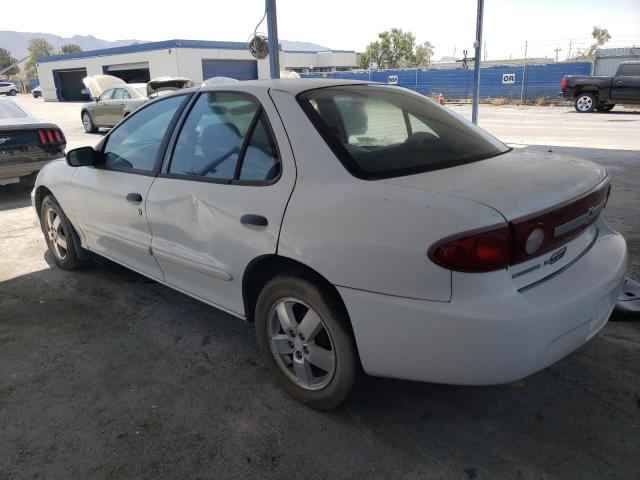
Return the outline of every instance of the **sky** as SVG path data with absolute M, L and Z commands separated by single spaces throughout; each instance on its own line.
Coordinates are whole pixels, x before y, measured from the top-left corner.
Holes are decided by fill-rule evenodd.
M 264 0 L 211 0 L 207 2 L 179 2 L 175 8 L 166 7 L 168 0 L 153 3 L 125 0 L 111 0 L 93 12 L 88 6 L 97 3 L 74 0 L 57 0 L 53 9 L 50 1 L 34 0 L 25 15 L 2 15 L 0 29 L 51 33 L 62 36 L 91 35 L 107 40 L 134 39 L 153 41 L 176 38 L 212 40 L 247 41 L 264 12 Z M 375 40 L 378 32 L 396 27 L 411 31 L 419 42 L 429 41 L 435 45 L 435 59 L 445 56 L 461 56 L 462 49 L 468 49 L 471 55 L 476 23 L 476 0 L 385 0 L 356 1 L 340 0 L 277 0 L 279 35 L 281 39 L 313 42 L 330 48 L 363 51 L 368 43 Z M 613 37 L 608 47 L 640 45 L 640 0 L 485 0 L 484 37 L 488 59 L 520 58 L 524 56 L 525 41 L 528 41 L 528 57 L 553 56 L 557 47 L 560 60 L 568 55 L 570 40 L 572 49 L 589 47 L 591 30 L 596 25 L 607 28 Z M 258 30 L 266 33 L 266 22 Z

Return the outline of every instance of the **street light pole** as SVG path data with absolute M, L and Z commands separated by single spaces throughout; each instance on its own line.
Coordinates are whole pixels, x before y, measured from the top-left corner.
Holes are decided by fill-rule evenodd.
M 481 57 L 482 37 L 483 15 L 483 10 L 484 0 L 478 0 L 477 9 L 476 39 L 474 43 L 475 50 L 474 73 L 474 82 L 472 112 L 472 122 L 477 125 L 478 115 L 478 107 L 480 88 L 480 71 Z
M 280 78 L 279 53 L 279 47 L 277 25 L 276 0 L 265 0 L 266 4 L 265 6 L 267 15 L 268 37 L 269 60 L 270 70 L 270 75 L 272 79 L 276 79 Z

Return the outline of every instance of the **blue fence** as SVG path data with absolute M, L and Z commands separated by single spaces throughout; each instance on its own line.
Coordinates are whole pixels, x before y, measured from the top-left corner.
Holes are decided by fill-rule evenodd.
M 501 65 L 481 67 L 480 97 L 484 99 L 491 98 L 499 98 L 520 99 L 522 93 L 525 99 L 530 100 L 542 97 L 549 98 L 557 98 L 560 92 L 560 82 L 565 75 L 590 75 L 592 65 L 588 62 L 572 62 L 535 65 L 527 65 L 525 70 L 522 65 Z M 429 96 L 443 94 L 446 99 L 468 99 L 472 96 L 473 80 L 473 69 L 414 69 L 341 72 L 302 74 L 303 77 L 323 77 L 341 79 L 363 80 L 390 83 L 397 77 L 397 85 L 410 89 Z

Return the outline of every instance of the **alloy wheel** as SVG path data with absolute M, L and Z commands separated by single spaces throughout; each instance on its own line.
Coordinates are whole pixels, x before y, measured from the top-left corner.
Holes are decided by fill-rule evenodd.
M 591 97 L 585 95 L 578 98 L 577 102 L 577 106 L 580 111 L 584 112 L 588 111 L 592 108 L 593 104 L 593 101 Z
M 271 309 L 269 316 L 269 340 L 271 351 L 279 366 L 289 379 L 302 388 L 309 390 L 317 390 L 326 386 L 334 376 L 336 368 L 336 355 L 333 340 L 324 322 L 317 312 L 301 300 L 293 298 L 286 298 L 277 302 Z
M 46 234 L 53 252 L 58 260 L 62 261 L 66 258 L 67 252 L 67 238 L 62 221 L 58 213 L 53 208 L 48 208 L 45 215 L 46 223 Z
M 91 131 L 93 127 L 91 118 L 90 118 L 89 114 L 85 113 L 82 117 L 83 125 L 86 132 L 90 132 Z

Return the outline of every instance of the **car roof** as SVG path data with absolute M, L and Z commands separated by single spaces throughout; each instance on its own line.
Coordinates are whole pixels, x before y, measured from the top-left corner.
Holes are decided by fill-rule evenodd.
M 252 80 L 215 84 L 207 85 L 199 87 L 199 91 L 232 90 L 241 90 L 245 87 L 258 87 L 283 91 L 295 95 L 304 91 L 313 89 L 333 86 L 356 85 L 364 85 L 376 82 L 370 82 L 355 80 L 332 79 L 320 78 L 304 78 L 302 79 L 280 79 Z

